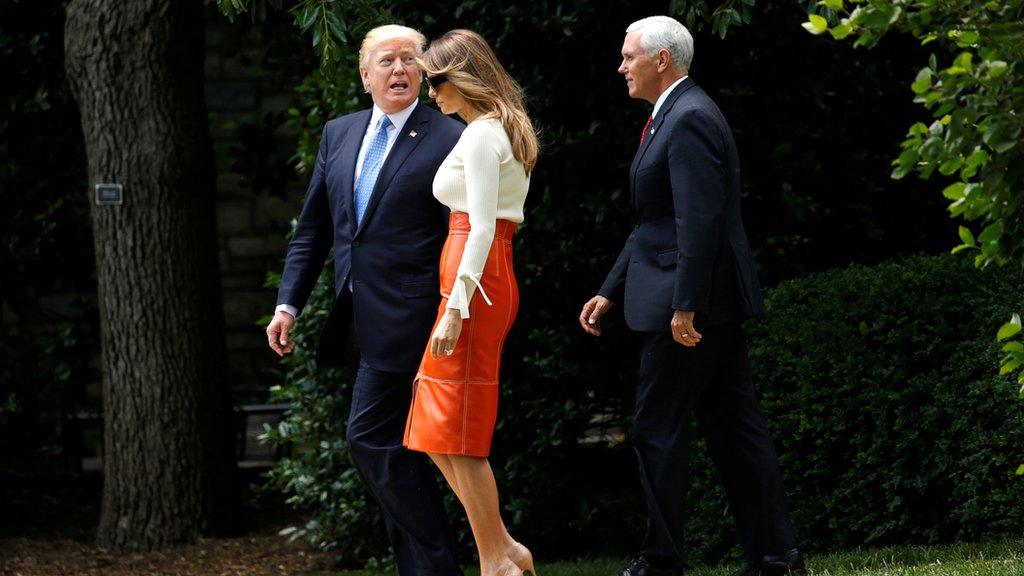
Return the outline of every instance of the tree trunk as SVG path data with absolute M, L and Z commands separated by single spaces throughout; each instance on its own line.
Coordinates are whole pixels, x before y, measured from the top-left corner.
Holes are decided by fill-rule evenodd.
M 66 72 L 81 113 L 90 184 L 109 183 L 123 184 L 123 205 L 92 207 L 101 330 L 105 434 L 103 503 L 96 543 L 118 552 L 157 549 L 194 541 L 199 534 L 225 531 L 235 504 L 233 433 L 230 403 L 223 368 L 225 352 L 215 213 L 215 170 L 203 90 L 204 14 L 202 0 L 72 0 L 68 6 L 65 33 Z

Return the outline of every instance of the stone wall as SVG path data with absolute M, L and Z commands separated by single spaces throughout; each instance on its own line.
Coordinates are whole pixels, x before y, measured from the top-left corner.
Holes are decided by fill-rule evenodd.
M 229 382 L 236 404 L 263 402 L 274 379 L 269 371 L 275 366 L 277 357 L 267 346 L 264 328 L 257 320 L 274 312 L 276 290 L 262 287 L 268 271 L 280 272 L 287 245 L 286 238 L 290 222 L 299 212 L 305 188 L 305 178 L 295 178 L 288 184 L 284 198 L 265 192 L 254 192 L 245 183 L 245 175 L 232 171 L 233 150 L 239 147 L 238 126 L 261 123 L 265 115 L 285 111 L 292 102 L 292 87 L 261 70 L 259 38 L 246 24 L 244 16 L 232 25 L 210 5 L 207 21 L 206 93 L 218 170 L 217 187 L 217 214 L 226 335 Z

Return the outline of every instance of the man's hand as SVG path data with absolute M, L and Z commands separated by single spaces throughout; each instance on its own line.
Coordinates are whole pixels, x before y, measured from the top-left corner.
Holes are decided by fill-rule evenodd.
M 608 310 L 614 306 L 614 303 L 605 297 L 599 295 L 593 297 L 584 305 L 579 318 L 580 325 L 585 332 L 594 336 L 600 336 L 601 332 L 600 319 Z
M 446 310 L 431 337 L 429 344 L 429 350 L 432 357 L 447 356 L 453 353 L 461 333 L 462 321 L 459 311 L 455 309 L 446 309 Z
M 690 347 L 696 346 L 700 342 L 702 335 L 693 327 L 694 311 L 686 311 L 676 310 L 673 315 L 670 325 L 671 332 L 674 340 L 682 345 Z
M 267 328 L 268 344 L 280 357 L 293 352 L 295 346 L 295 342 L 290 340 L 289 336 L 295 321 L 294 317 L 289 313 L 282 311 L 278 311 Z

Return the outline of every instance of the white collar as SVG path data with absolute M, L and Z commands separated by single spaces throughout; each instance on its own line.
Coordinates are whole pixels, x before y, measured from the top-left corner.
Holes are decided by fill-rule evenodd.
M 652 118 L 656 117 L 660 108 L 671 92 L 682 82 L 688 77 L 688 73 L 677 80 L 662 92 L 655 104 L 651 115 Z
M 387 114 L 391 122 L 396 128 L 400 132 L 411 115 L 418 103 L 418 97 L 406 108 L 395 113 Z M 371 117 L 369 125 L 371 129 L 375 129 L 381 117 L 385 115 L 382 109 L 374 103 L 372 110 Z

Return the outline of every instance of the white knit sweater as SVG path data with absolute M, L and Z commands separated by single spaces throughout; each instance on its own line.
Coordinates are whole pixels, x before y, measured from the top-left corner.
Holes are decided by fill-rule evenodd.
M 458 268 L 457 277 L 446 307 L 459 310 L 461 318 L 469 318 L 469 304 L 476 289 L 480 288 L 482 297 L 490 305 L 489 299 L 480 286 L 480 281 L 494 235 L 496 219 L 503 219 L 518 223 L 524 221 L 523 210 L 529 186 L 529 179 L 522 164 L 514 158 L 510 141 L 499 120 L 488 118 L 471 121 L 453 149 L 440 166 L 433 181 L 433 193 L 437 199 L 452 210 L 468 213 L 471 228 Z

